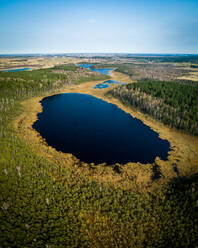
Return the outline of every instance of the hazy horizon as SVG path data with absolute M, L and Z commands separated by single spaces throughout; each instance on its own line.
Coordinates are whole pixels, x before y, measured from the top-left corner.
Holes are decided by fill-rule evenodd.
M 47 52 L 45 53 L 0 53 L 0 56 L 37 56 L 43 56 L 47 55 L 52 56 L 56 56 L 73 55 L 123 55 L 140 56 L 138 57 L 145 56 L 168 56 L 166 57 L 171 56 L 198 56 L 198 53 L 148 53 L 137 53 L 117 52 L 113 53 L 109 52 L 96 52 L 98 53 L 92 52 L 77 52 L 59 53 L 51 53 Z

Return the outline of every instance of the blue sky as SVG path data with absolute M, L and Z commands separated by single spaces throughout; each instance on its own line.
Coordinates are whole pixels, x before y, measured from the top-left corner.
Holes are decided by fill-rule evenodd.
M 198 0 L 113 0 L 102 0 L 94 1 L 86 0 L 82 1 L 78 0 L 58 0 L 54 1 L 50 0 L 0 0 L 0 54 L 15 53 L 52 53 L 97 52 L 115 52 L 138 53 L 198 53 Z

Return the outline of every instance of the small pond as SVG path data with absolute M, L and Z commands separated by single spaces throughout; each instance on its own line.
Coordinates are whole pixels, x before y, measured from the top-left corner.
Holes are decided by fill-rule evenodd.
M 126 113 L 115 105 L 109 103 L 89 95 L 74 93 L 66 93 L 45 98 L 41 101 L 43 112 L 38 114 L 38 120 L 33 124 L 33 128 L 37 130 L 50 146 L 54 147 L 56 150 L 72 154 L 82 161 L 86 162 L 103 163 L 112 164 L 117 162 L 123 164 L 129 162 L 133 162 L 150 163 L 154 162 L 157 156 L 166 161 L 170 148 L 169 141 L 160 139 L 157 133 L 147 126 L 141 121 Z
M 112 84 L 116 84 L 123 85 L 126 83 L 119 82 L 114 80 L 109 80 L 105 81 L 96 85 L 95 87 L 94 85 L 94 89 L 101 89 L 111 87 Z

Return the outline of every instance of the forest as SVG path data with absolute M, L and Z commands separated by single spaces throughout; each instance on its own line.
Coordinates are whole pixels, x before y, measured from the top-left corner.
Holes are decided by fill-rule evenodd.
M 133 59 L 146 62 L 163 63 L 198 63 L 198 56 L 197 54 L 193 55 L 187 54 L 189 55 L 175 55 L 153 54 L 147 55 L 149 54 L 145 54 L 145 56 L 142 54 L 138 56 L 127 54 L 129 55 L 123 56 L 119 56 L 122 58 Z
M 104 79 L 105 76 L 71 65 L 63 65 L 48 69 L 42 69 L 33 71 L 15 72 L 0 72 L 0 221 L 0 247 L 39 247 L 53 248 L 70 247 L 123 247 L 140 248 L 147 247 L 158 248 L 163 247 L 198 247 L 197 231 L 198 225 L 198 174 L 184 177 L 176 177 L 163 187 L 150 191 L 127 190 L 117 185 L 111 186 L 90 178 L 86 178 L 83 174 L 76 176 L 75 171 L 83 166 L 80 162 L 74 168 L 63 166 L 61 160 L 54 164 L 33 151 L 17 134 L 12 122 L 24 110 L 20 102 L 35 96 L 46 96 L 52 93 L 59 92 L 62 87 L 82 83 L 86 81 Z M 119 98 L 126 103 L 139 108 L 171 126 L 185 130 L 197 135 L 197 87 L 180 84 L 158 82 L 154 81 L 144 81 L 120 87 L 110 91 L 112 95 Z M 112 177 L 118 172 L 112 171 Z M 90 170 L 94 172 L 94 168 L 90 166 Z M 166 100 L 165 95 L 169 96 Z
M 183 83 L 185 82 L 166 82 L 148 79 L 140 81 L 136 83 L 132 83 L 125 86 L 119 86 L 108 93 L 111 94 L 115 97 L 118 97 L 124 104 L 128 104 L 133 107 L 138 109 L 144 113 L 149 115 L 160 121 L 165 124 L 173 128 L 179 129 L 192 134 L 198 135 L 198 114 L 197 116 L 198 108 L 198 83 L 188 84 Z

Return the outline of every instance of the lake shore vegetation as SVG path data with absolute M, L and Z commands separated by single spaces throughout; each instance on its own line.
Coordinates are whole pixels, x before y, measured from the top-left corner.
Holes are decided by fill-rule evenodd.
M 194 247 L 198 245 L 197 235 L 198 205 L 197 201 L 198 183 L 198 171 L 197 166 L 198 158 L 196 153 L 198 145 L 197 137 L 182 133 L 160 123 L 147 116 L 125 104 L 111 94 L 106 94 L 110 89 L 95 90 L 94 85 L 105 80 L 105 76 L 71 65 L 59 65 L 49 69 L 19 72 L 0 72 L 0 185 L 0 246 L 5 247 L 126 247 Z M 62 93 L 60 92 L 76 92 L 89 94 L 113 103 L 142 121 L 158 132 L 160 137 L 169 139 L 173 149 L 170 153 L 169 161 L 161 161 L 157 157 L 154 164 L 131 163 L 124 165 L 117 164 L 110 166 L 104 164 L 98 165 L 82 163 L 71 154 L 63 154 L 48 146 L 36 131 L 32 129 L 32 124 L 36 120 L 38 112 L 42 111 L 39 101 L 45 96 Z M 157 98 L 158 86 L 156 82 L 150 82 L 151 88 L 147 88 L 145 81 L 139 88 L 139 83 L 130 84 L 132 80 L 128 75 L 117 72 L 112 72 L 112 80 L 127 82 L 126 86 L 116 86 L 112 90 L 118 93 L 124 87 L 129 91 L 140 92 Z M 182 85 L 191 98 L 184 100 L 184 104 L 179 103 L 178 109 L 182 107 L 190 114 L 190 100 L 194 103 L 194 93 Z M 163 103 L 172 106 L 172 102 L 166 103 L 162 95 L 172 90 L 172 86 L 167 84 L 168 90 L 165 85 L 160 93 Z M 176 93 L 175 102 L 179 101 L 180 94 Z M 174 90 L 179 90 L 175 84 Z

